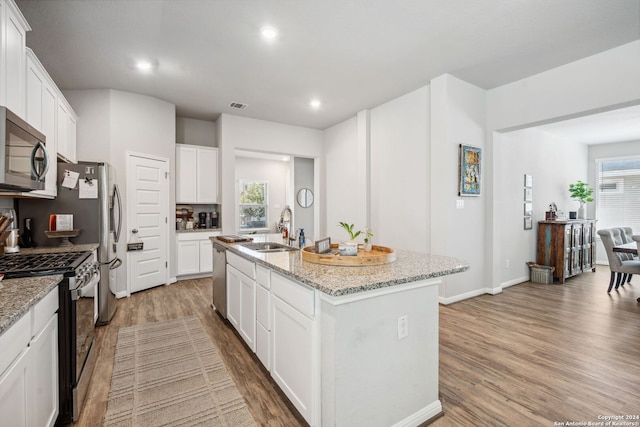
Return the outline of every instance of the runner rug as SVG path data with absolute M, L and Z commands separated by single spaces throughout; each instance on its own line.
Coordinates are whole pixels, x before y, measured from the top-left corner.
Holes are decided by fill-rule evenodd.
M 104 426 L 238 426 L 256 426 L 243 398 L 229 374 L 217 350 L 197 318 L 193 317 L 120 328 L 118 334 L 114 365 Z

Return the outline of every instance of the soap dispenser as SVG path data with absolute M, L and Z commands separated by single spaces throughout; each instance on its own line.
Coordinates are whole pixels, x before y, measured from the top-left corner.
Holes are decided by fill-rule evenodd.
M 301 249 L 303 248 L 305 244 L 305 240 L 304 229 L 301 228 L 299 234 L 299 248 Z

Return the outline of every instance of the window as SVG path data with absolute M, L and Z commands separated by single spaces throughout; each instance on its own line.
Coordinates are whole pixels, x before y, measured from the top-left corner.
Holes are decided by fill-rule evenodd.
M 597 183 L 596 205 L 597 211 L 596 216 L 598 220 L 597 229 L 625 226 L 632 227 L 634 233 L 640 233 L 640 157 L 601 161 L 597 163 L 598 172 Z
M 239 187 L 239 219 L 240 229 L 251 229 L 264 228 L 268 227 L 268 183 L 263 181 L 240 180 Z

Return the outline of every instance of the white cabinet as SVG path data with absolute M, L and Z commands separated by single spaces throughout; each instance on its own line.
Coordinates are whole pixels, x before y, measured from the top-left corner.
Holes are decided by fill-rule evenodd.
M 177 233 L 177 275 L 180 276 L 211 273 L 213 269 L 212 260 L 212 244 L 209 238 L 220 234 L 220 231 L 212 232 L 195 232 Z
M 58 324 L 57 315 L 50 317 L 49 321 L 43 330 L 34 337 L 31 343 L 32 361 L 32 396 L 37 403 L 31 415 L 33 418 L 31 425 L 36 426 L 53 426 L 56 420 L 58 413 L 59 402 L 58 389 Z
M 270 337 L 271 327 L 271 306 L 270 279 L 270 270 L 259 265 L 256 265 L 256 354 L 259 359 L 267 370 L 271 372 L 271 341 Z
M 25 101 L 26 33 L 30 27 L 13 1 L 0 0 L 0 105 L 4 105 L 20 117 L 25 118 Z
M 46 139 L 45 143 L 49 162 L 49 167 L 45 179 L 45 189 L 23 194 L 27 196 L 36 196 L 46 198 L 54 198 L 57 194 L 57 160 L 57 136 L 56 131 L 57 121 L 56 117 L 57 109 L 57 88 L 33 52 L 27 48 L 26 99 L 26 121 L 45 135 Z
M 192 203 L 211 204 L 218 203 L 218 148 L 206 147 L 182 144 L 176 144 L 176 203 Z
M 57 326 L 58 288 L 54 289 L 0 336 L 0 346 L 3 350 L 0 359 L 0 420 L 10 426 L 53 426 L 58 414 L 58 341 Z
M 75 113 L 61 93 L 60 93 L 57 99 L 57 115 L 56 119 L 57 125 L 56 131 L 57 141 L 58 157 L 62 160 L 68 163 L 76 163 L 76 141 L 77 117 Z
M 315 407 L 314 388 L 316 381 L 316 371 L 314 363 L 314 355 L 316 340 L 314 316 L 314 291 L 302 284 L 294 282 L 272 271 L 271 276 L 272 310 L 272 328 L 271 333 L 272 347 L 272 366 L 271 373 L 275 381 L 306 420 L 313 425 L 313 419 Z
M 227 252 L 227 318 L 237 331 L 252 351 L 256 352 L 256 297 L 255 264 L 233 253 Z

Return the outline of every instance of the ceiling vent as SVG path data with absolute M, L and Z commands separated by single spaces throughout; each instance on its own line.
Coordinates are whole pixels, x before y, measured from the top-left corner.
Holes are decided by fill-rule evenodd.
M 246 104 L 241 103 L 237 102 L 232 102 L 228 105 L 232 108 L 243 110 L 247 108 L 248 105 Z

